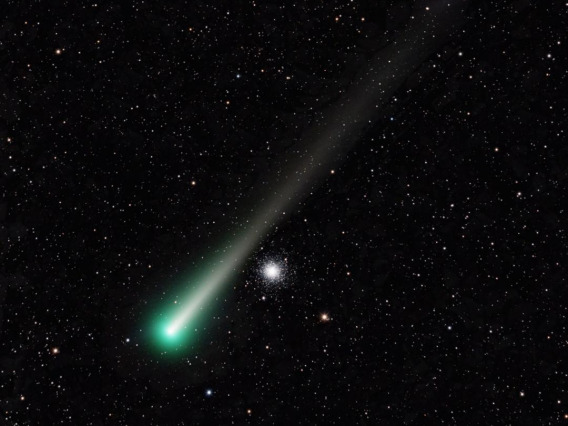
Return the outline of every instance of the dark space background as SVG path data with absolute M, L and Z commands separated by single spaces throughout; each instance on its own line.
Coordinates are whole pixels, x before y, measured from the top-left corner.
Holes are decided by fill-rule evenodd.
M 568 6 L 561 1 L 471 1 L 466 25 L 415 71 L 379 113 L 378 121 L 328 179 L 282 222 L 251 257 L 203 332 L 205 344 L 172 363 L 146 351 L 141 321 L 153 301 L 167 301 L 168 288 L 209 251 L 213 240 L 243 218 L 234 217 L 235 206 L 270 175 L 274 162 L 303 147 L 301 135 L 315 113 L 336 101 L 368 58 L 390 43 L 428 1 L 300 1 L 294 2 L 237 1 L 39 2 L 9 1 L 2 8 L 0 27 L 0 411 L 1 425 L 180 425 L 213 424 L 547 425 L 568 424 L 567 236 L 566 227 L 568 156 L 566 137 L 568 97 L 567 46 Z M 268 293 L 257 273 L 261 259 L 285 256 L 288 264 L 286 284 Z

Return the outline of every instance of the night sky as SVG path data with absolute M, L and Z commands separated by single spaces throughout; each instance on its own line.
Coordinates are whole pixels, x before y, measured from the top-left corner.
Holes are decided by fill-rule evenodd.
M 568 425 L 568 295 L 567 286 L 568 128 L 568 3 L 549 1 L 421 0 L 177 1 L 95 2 L 7 0 L 0 21 L 0 425 L 9 425 L 428 425 Z M 433 28 L 442 9 L 452 2 L 457 19 L 412 68 L 398 64 L 394 75 L 374 75 L 375 83 L 396 76 L 397 88 L 382 102 L 365 111 L 365 131 L 344 130 L 346 142 L 339 158 L 312 164 L 318 171 L 286 205 L 203 310 L 185 345 L 163 348 L 152 335 L 153 323 L 170 307 L 183 304 L 188 288 L 207 285 L 208 258 L 221 256 L 273 194 L 286 188 L 285 174 L 309 158 L 309 146 L 328 148 L 326 139 L 314 137 L 319 125 L 342 131 L 341 112 L 362 71 L 388 51 L 403 55 L 409 35 L 425 42 L 431 35 L 416 28 Z M 325 111 L 340 111 L 334 120 Z

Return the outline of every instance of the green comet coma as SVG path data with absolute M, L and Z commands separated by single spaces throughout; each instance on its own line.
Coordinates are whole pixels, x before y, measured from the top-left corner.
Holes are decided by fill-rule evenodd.
M 205 324 L 211 324 L 214 310 L 223 291 L 229 288 L 228 284 L 235 272 L 235 262 L 227 262 L 225 252 L 221 259 L 208 263 L 208 267 L 202 268 L 200 272 L 184 279 L 182 285 L 177 286 L 177 290 L 170 296 L 170 302 L 164 308 L 164 300 L 156 300 L 157 306 L 148 320 L 145 329 L 147 340 L 150 344 L 152 352 L 156 352 L 162 356 L 187 354 L 197 347 L 206 330 Z

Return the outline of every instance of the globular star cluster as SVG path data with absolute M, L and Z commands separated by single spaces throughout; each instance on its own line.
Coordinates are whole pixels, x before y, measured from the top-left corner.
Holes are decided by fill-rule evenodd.
M 273 263 L 267 263 L 269 264 L 263 265 L 263 276 L 267 279 L 273 281 L 278 280 L 281 276 L 281 269 L 277 264 Z
M 0 20 L 0 58 L 4 58 L 0 126 L 0 425 L 17 425 L 366 425 L 568 425 L 567 377 L 568 303 L 566 296 L 568 254 L 566 146 L 568 7 L 564 2 L 464 0 L 188 1 L 145 2 L 5 2 Z
M 261 285 L 268 289 L 275 288 L 281 288 L 291 282 L 291 276 L 293 273 L 290 267 L 288 258 L 283 256 L 267 256 L 257 262 L 257 276 Z
M 269 253 L 259 253 L 254 256 L 252 267 L 252 276 L 249 281 L 252 287 L 260 291 L 263 297 L 269 297 L 282 296 L 287 293 L 282 293 L 282 291 L 295 291 L 295 287 L 299 285 L 298 278 L 295 273 L 295 269 L 289 256 L 283 252 L 274 251 Z

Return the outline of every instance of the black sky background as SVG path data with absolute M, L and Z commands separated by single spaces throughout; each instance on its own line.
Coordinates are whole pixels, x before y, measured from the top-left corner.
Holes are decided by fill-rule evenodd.
M 234 216 L 238 205 L 267 179 L 278 161 L 303 152 L 301 135 L 318 113 L 338 99 L 367 60 L 391 42 L 429 2 L 418 1 L 240 2 L 138 2 L 134 4 L 8 2 L 0 28 L 1 95 L 0 100 L 0 391 L 1 425 L 367 424 L 552 425 L 567 423 L 566 237 L 567 117 L 566 4 L 523 1 L 471 2 L 463 34 L 453 37 L 416 70 L 379 113 L 378 121 L 322 185 L 284 220 L 250 258 L 203 331 L 201 345 L 173 364 L 147 350 L 142 321 L 156 303 L 169 303 L 167 291 L 216 247 L 218 239 L 245 218 Z M 257 273 L 263 258 L 287 259 L 290 275 L 280 289 L 269 291 Z

